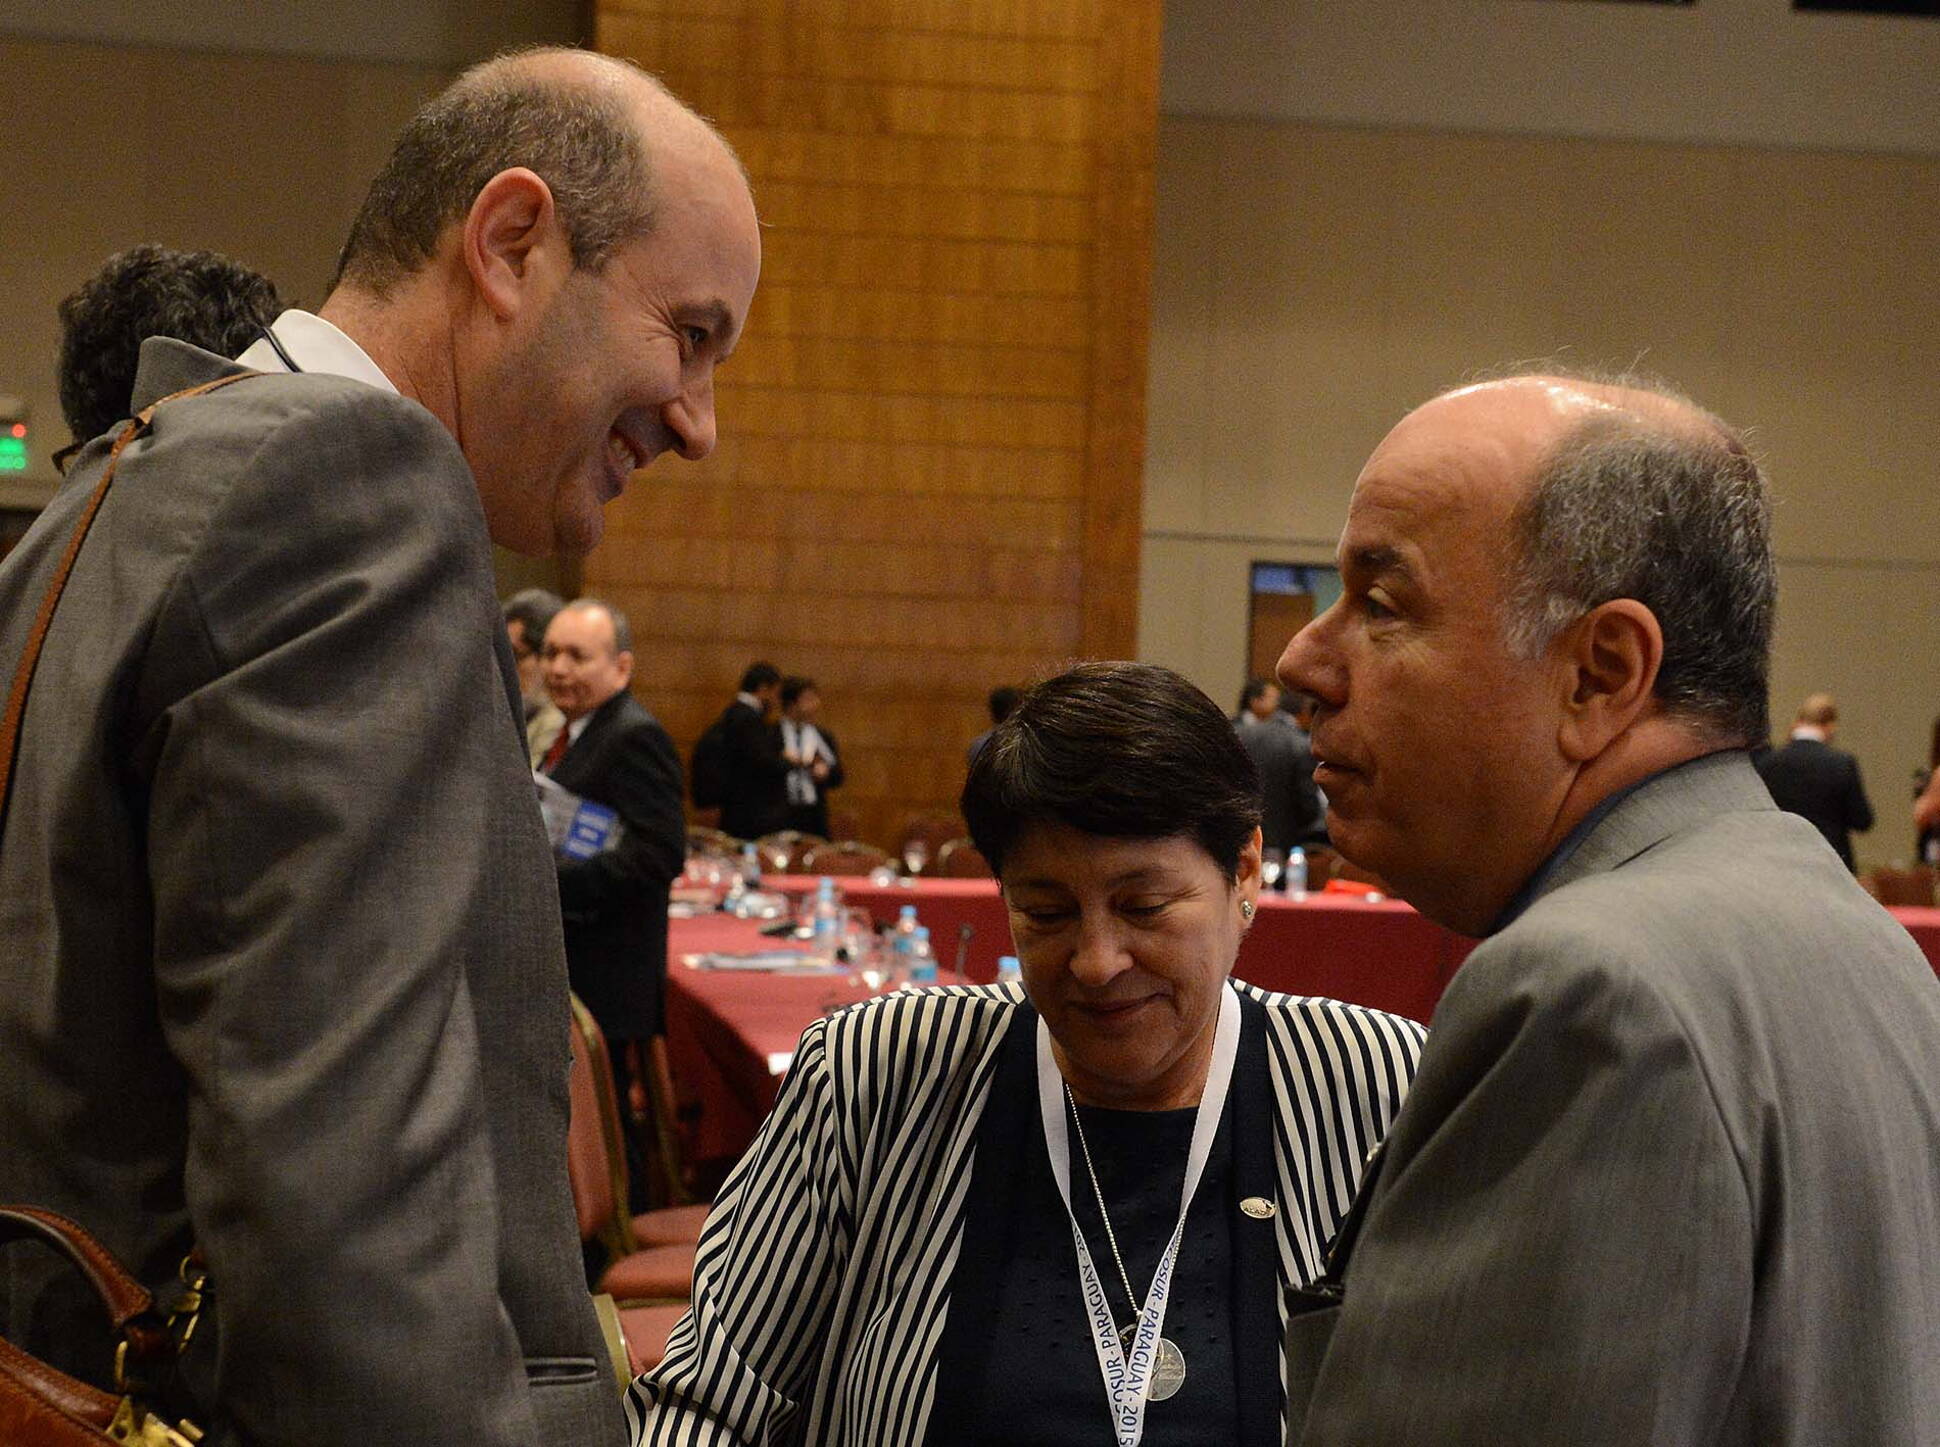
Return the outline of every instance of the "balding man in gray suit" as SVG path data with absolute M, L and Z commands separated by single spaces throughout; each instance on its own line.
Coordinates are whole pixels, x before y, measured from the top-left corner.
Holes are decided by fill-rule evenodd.
M 585 1285 L 565 1171 L 567 1000 L 556 883 L 523 751 L 514 667 L 492 593 L 491 541 L 531 553 L 583 550 L 599 538 L 602 505 L 659 452 L 703 457 L 714 443 L 711 371 L 736 341 L 760 268 L 756 218 L 740 166 L 716 133 L 642 72 L 607 58 L 554 50 L 492 62 L 470 73 L 413 120 L 363 208 L 320 316 L 287 311 L 242 361 L 261 372 L 205 396 L 164 398 L 240 370 L 228 360 L 160 339 L 144 347 L 135 406 L 158 410 L 129 446 L 72 573 L 29 694 L 0 868 L 0 1194 L 75 1216 L 163 1294 L 192 1244 L 206 1257 L 215 1293 L 184 1367 L 212 1442 L 503 1447 L 617 1442 L 623 1420 Z M 105 436 L 83 451 L 66 487 L 0 570 L 0 665 L 11 675 L 58 558 L 109 459 Z M 24 1251 L 0 1261 L 0 1307 L 8 1338 L 102 1378 L 86 1348 L 107 1336 L 74 1287 Z
M 1940 982 L 1902 928 L 1865 897 L 1807 822 L 1775 810 L 1744 750 L 1764 737 L 1774 580 L 1766 483 L 1736 435 L 1717 419 L 1663 392 L 1556 377 L 1518 377 L 1438 397 L 1396 426 L 1362 470 L 1339 548 L 1344 597 L 1289 644 L 1280 676 L 1319 699 L 1313 742 L 1335 844 L 1435 920 L 1482 939 L 1438 1006 L 1413 1090 L 1332 1256 L 1328 1280 L 1289 1303 L 1290 1441 L 1314 1444 L 1727 1444 L 1940 1444 Z

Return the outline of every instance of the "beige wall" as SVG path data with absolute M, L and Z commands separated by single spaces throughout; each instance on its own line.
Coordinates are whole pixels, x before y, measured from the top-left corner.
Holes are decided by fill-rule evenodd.
M 403 121 L 450 73 L 430 67 L 0 39 L 0 135 L 6 136 L 5 245 L 0 247 L 0 392 L 26 395 L 33 407 L 33 478 L 51 486 L 50 452 L 67 441 L 56 392 L 57 303 L 113 252 L 138 242 L 223 251 L 270 275 L 284 295 L 310 307 L 319 303 L 348 223 Z
M 1422 398 L 1478 368 L 1559 353 L 1590 365 L 1641 361 L 1754 433 L 1777 491 L 1781 592 L 1773 709 L 1781 725 L 1808 689 L 1831 688 L 1846 708 L 1844 743 L 1858 753 L 1883 822 L 1859 847 L 1875 863 L 1909 850 L 1907 771 L 1924 757 L 1940 688 L 1940 325 L 1940 159 L 1164 118 L 1160 129 L 1140 654 L 1182 668 L 1221 700 L 1237 690 L 1244 664 L 1246 565 L 1251 560 L 1328 561 L 1357 466 L 1391 423 Z

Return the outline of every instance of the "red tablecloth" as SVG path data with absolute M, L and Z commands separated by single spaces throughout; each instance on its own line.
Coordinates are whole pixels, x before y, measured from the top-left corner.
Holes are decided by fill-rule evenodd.
M 1426 1021 L 1446 982 L 1471 947 L 1470 942 L 1426 920 L 1404 903 L 1319 894 L 1300 901 L 1267 893 L 1237 962 L 1236 976 L 1266 988 L 1293 993 L 1332 995 Z M 966 977 L 979 984 L 994 981 L 998 956 L 1012 952 L 1007 916 L 994 881 L 983 879 L 920 880 L 911 885 L 874 886 L 863 879 L 841 880 L 845 904 L 866 908 L 881 922 L 893 922 L 904 904 L 915 904 L 946 978 L 955 965 L 965 926 L 971 931 L 963 955 Z M 815 886 L 812 879 L 790 876 L 769 881 L 796 895 Z
M 666 1017 L 670 1056 L 688 1120 L 689 1156 L 703 1167 L 733 1160 L 744 1150 L 773 1103 L 801 1031 L 822 1014 L 865 997 L 838 975 L 804 977 L 691 969 L 682 956 L 706 951 L 749 952 L 772 945 L 753 923 L 712 915 L 671 922 Z M 1267 896 L 1236 962 L 1236 976 L 1274 990 L 1332 996 L 1428 1021 L 1438 997 L 1474 943 L 1433 924 L 1401 902 L 1323 895 L 1298 900 Z M 1009 951 L 1008 926 L 993 881 L 941 880 L 881 888 L 860 880 L 844 880 L 845 903 L 868 908 L 880 920 L 894 920 L 900 905 L 913 902 L 931 931 L 947 983 L 955 956 L 956 931 L 967 922 L 973 931 L 966 965 L 973 981 L 993 980 L 997 955 Z M 1940 973 L 1940 909 L 1892 909 Z M 813 882 L 788 880 L 787 888 L 810 887 Z

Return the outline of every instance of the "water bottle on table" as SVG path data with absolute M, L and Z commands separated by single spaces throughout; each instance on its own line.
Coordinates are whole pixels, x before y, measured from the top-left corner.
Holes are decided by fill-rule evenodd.
M 1297 899 L 1305 898 L 1308 891 L 1308 863 L 1306 854 L 1303 848 L 1295 846 L 1291 851 L 1286 861 L 1284 871 L 1284 888 L 1288 894 Z
M 810 949 L 815 956 L 830 962 L 835 962 L 840 945 L 843 922 L 841 904 L 836 895 L 834 879 L 824 876 L 819 882 L 812 911 Z
M 927 927 L 917 926 L 906 956 L 908 963 L 908 983 L 913 987 L 935 986 L 939 983 L 938 970 Z

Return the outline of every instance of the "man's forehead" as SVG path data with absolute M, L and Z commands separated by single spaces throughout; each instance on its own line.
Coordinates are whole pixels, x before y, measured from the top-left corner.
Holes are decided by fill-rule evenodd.
M 1504 523 L 1531 487 L 1540 461 L 1572 428 L 1607 403 L 1555 378 L 1519 378 L 1462 389 L 1436 398 L 1403 418 L 1376 447 L 1357 481 L 1342 542 L 1342 555 L 1382 546 L 1381 537 L 1398 532 L 1409 535 L 1446 528 L 1480 530 Z

